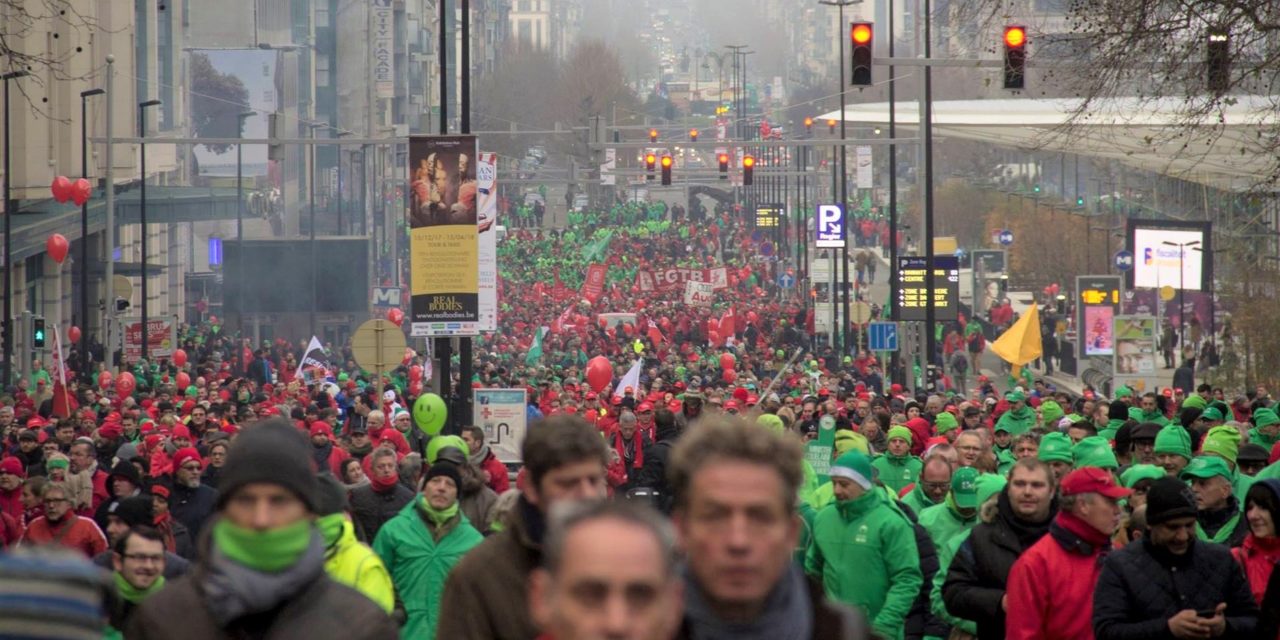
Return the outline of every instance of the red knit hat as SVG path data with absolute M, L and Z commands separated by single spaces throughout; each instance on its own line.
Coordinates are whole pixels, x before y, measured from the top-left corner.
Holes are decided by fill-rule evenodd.
M 181 467 L 187 462 L 193 460 L 199 462 L 203 468 L 203 460 L 197 450 L 191 447 L 180 449 L 173 455 L 173 467 L 175 470 Z
M 15 457 L 8 457 L 0 461 L 0 474 L 11 474 L 22 478 L 26 478 L 26 472 L 24 466 L 20 460 Z

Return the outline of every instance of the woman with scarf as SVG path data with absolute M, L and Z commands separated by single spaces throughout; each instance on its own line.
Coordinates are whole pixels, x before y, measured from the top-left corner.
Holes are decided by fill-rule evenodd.
M 1262 611 L 1254 637 L 1261 639 L 1280 638 L 1280 572 L 1274 571 L 1280 559 L 1280 536 L 1276 526 L 1280 519 L 1280 479 L 1264 479 L 1255 483 L 1247 493 L 1245 514 L 1250 529 L 1242 545 L 1231 550 L 1244 571 L 1254 597 L 1259 604 Z

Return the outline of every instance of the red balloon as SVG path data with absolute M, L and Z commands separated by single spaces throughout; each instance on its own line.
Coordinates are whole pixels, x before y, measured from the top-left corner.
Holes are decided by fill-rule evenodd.
M 404 318 L 404 314 L 402 310 L 398 308 L 393 308 L 388 310 L 386 316 L 387 320 L 393 323 L 398 327 L 402 326 Z
M 99 387 L 104 390 L 110 387 L 114 378 L 109 370 L 104 370 L 99 375 L 98 379 Z
M 82 335 L 80 328 L 77 326 L 71 326 L 68 330 L 68 338 L 71 343 L 78 343 Z
M 408 375 L 410 381 L 414 382 L 422 380 L 423 370 L 420 365 L 414 365 L 409 368 Z
M 73 183 L 70 190 L 70 197 L 78 206 L 83 205 L 88 201 L 92 194 L 92 184 L 86 178 L 80 178 Z
M 593 391 L 600 394 L 612 379 L 612 366 L 607 358 L 603 356 L 596 356 L 587 363 L 586 372 L 586 377 L 588 384 Z
M 730 353 L 723 353 L 720 357 L 720 363 L 723 370 L 733 370 L 736 364 L 736 359 L 734 355 Z
M 56 176 L 51 185 L 51 192 L 55 200 L 60 203 L 66 203 L 71 197 L 72 182 L 66 176 Z
M 421 381 L 417 381 L 415 382 L 410 382 L 409 387 L 409 391 L 410 395 L 416 396 L 420 396 L 423 390 Z
M 182 392 L 191 385 L 191 380 L 190 376 L 187 372 L 183 371 L 177 374 L 175 380 L 178 391 Z
M 55 233 L 50 235 L 46 242 L 46 250 L 56 263 L 61 264 L 65 259 L 68 253 L 69 247 L 68 241 L 63 235 Z
M 127 371 L 121 373 L 117 378 L 115 383 L 117 394 L 121 396 L 126 396 L 132 393 L 136 387 L 136 379 L 132 373 Z
M 173 352 L 172 359 L 173 363 L 178 367 L 184 367 L 188 360 L 186 352 L 182 349 L 177 349 Z
M 647 303 L 644 299 L 639 299 L 637 300 L 634 303 L 637 309 L 644 309 Z
M 736 370 L 729 368 L 723 371 L 722 378 L 726 383 L 732 384 L 736 380 L 737 376 Z

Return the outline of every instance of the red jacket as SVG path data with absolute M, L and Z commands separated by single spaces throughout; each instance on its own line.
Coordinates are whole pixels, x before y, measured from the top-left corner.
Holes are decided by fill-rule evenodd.
M 107 539 L 102 531 L 92 519 L 78 516 L 69 511 L 62 522 L 54 526 L 43 516 L 37 518 L 29 524 L 22 540 L 24 544 L 41 544 L 52 543 L 83 552 L 90 559 L 108 550 Z
M 487 483 L 490 488 L 496 493 L 500 495 L 505 492 L 510 488 L 510 484 L 509 473 L 506 465 L 499 461 L 493 453 L 489 451 L 483 461 L 477 465 L 482 471 L 487 473 L 489 477 Z
M 1270 578 L 1277 562 L 1280 562 L 1280 537 L 1257 538 L 1253 533 L 1249 533 L 1240 547 L 1232 549 L 1232 553 L 1236 560 L 1242 565 L 1249 583 L 1251 591 L 1257 602 L 1261 604 Z
M 1069 513 L 1061 513 L 1051 526 L 1050 533 L 1031 546 L 1014 564 L 1008 578 L 1006 640 L 1088 640 L 1093 638 L 1092 611 L 1094 589 L 1100 572 L 1101 554 L 1108 549 L 1109 540 Z M 1087 527 L 1100 543 L 1090 545 L 1077 532 Z
M 21 523 L 24 513 L 24 507 L 21 499 L 23 490 L 21 485 L 11 492 L 5 492 L 0 489 L 0 513 L 7 514 L 13 517 Z

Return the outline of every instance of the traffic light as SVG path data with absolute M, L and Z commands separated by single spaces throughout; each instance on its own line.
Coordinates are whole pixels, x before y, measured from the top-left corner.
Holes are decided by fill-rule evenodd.
M 727 180 L 728 176 L 729 162 L 729 154 L 725 153 L 718 154 L 718 159 L 720 175 L 720 180 Z
M 650 129 L 649 134 L 649 138 L 651 142 L 657 142 L 658 132 L 656 129 Z
M 1230 83 L 1230 64 L 1231 60 L 1230 43 L 1230 34 L 1226 29 L 1218 28 L 1211 28 L 1208 32 L 1208 40 L 1206 46 L 1206 80 L 1208 89 L 1216 95 L 1220 95 L 1228 90 Z
M 672 174 L 673 158 L 669 155 L 664 155 L 661 159 L 661 184 L 665 186 L 672 184 Z
M 645 162 L 647 174 L 647 180 L 651 182 L 654 178 L 654 172 L 657 161 L 657 156 L 651 152 L 645 155 Z
M 699 133 L 698 129 L 691 129 L 689 132 L 689 137 L 691 142 L 697 142 Z
M 1083 196 L 1077 196 L 1076 201 L 1076 206 L 1079 207 L 1083 207 L 1085 204 L 1085 200 Z
M 33 325 L 33 346 L 37 349 L 41 349 L 45 348 L 46 336 L 45 318 L 41 317 L 35 317 L 32 319 Z
M 1008 89 L 1023 89 L 1025 85 L 1026 53 L 1026 42 L 1027 38 L 1025 27 L 1012 25 L 1005 27 L 1003 39 L 1004 45 L 1004 71 L 1003 88 Z
M 851 86 L 870 86 L 872 82 L 872 68 L 873 22 L 854 22 L 851 26 L 850 36 L 852 43 L 852 63 Z
M 827 123 L 830 135 L 835 133 L 835 129 L 837 122 L 835 119 L 828 119 Z
M 811 117 L 805 117 L 803 122 L 806 130 L 806 134 L 812 134 L 813 118 Z
M 744 156 L 742 161 L 743 167 L 743 185 L 748 186 L 753 185 L 753 174 L 755 162 L 756 162 L 754 157 L 750 155 Z
M 1037 194 L 1041 193 L 1041 187 L 1039 184 L 1035 184 L 1034 186 L 1033 184 L 1033 192 Z

